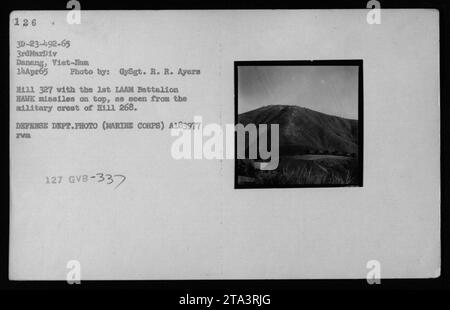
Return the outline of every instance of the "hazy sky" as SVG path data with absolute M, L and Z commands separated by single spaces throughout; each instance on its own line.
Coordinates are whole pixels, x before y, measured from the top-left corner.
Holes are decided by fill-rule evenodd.
M 358 119 L 358 66 L 238 66 L 238 114 L 267 105 L 296 105 L 329 114 L 352 119 Z

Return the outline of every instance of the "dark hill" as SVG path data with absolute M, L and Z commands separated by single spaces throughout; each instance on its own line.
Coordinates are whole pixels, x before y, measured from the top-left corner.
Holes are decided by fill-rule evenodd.
M 256 125 L 261 124 L 279 124 L 280 132 L 280 155 L 286 155 L 306 153 L 338 153 L 357 154 L 358 150 L 358 122 L 355 120 L 347 119 L 336 116 L 326 114 L 309 109 L 297 106 L 279 105 L 270 105 L 250 111 L 238 115 L 238 123 L 245 125 L 252 123 Z

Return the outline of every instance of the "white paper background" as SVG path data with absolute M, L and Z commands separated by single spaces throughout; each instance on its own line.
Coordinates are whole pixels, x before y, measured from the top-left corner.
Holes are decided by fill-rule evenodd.
M 14 112 L 15 103 L 11 101 L 11 197 L 10 278 L 16 280 L 66 279 L 66 263 L 73 259 L 80 260 L 83 280 L 96 279 L 365 278 L 369 259 L 381 262 L 381 277 L 434 277 L 439 275 L 440 262 L 439 85 L 439 15 L 435 10 L 383 10 L 380 26 L 366 23 L 367 10 L 291 11 L 228 11 L 82 12 L 82 25 L 66 25 L 66 12 L 15 12 L 12 16 L 38 17 L 40 25 L 24 30 L 12 27 L 11 55 L 15 55 L 15 41 L 19 39 L 71 39 L 73 47 L 64 53 L 72 58 L 88 59 L 93 67 L 108 68 L 115 73 L 120 67 L 197 68 L 203 70 L 199 77 L 161 79 L 120 77 L 116 74 L 102 80 L 91 77 L 68 77 L 64 69 L 39 80 L 15 76 L 14 57 L 11 68 L 11 86 L 28 84 L 69 85 L 164 85 L 178 87 L 189 97 L 189 104 L 150 104 L 135 114 L 20 114 Z M 234 85 L 233 62 L 240 60 L 315 60 L 364 59 L 364 187 L 245 190 L 234 190 L 234 161 L 175 161 L 170 156 L 170 131 L 102 131 L 98 133 L 34 131 L 32 140 L 18 140 L 14 138 L 16 120 L 25 121 L 71 120 L 99 121 L 103 120 L 164 121 L 192 120 L 194 115 L 201 115 L 204 122 L 234 123 Z M 101 171 L 127 174 L 127 181 L 115 191 L 108 187 L 70 184 L 54 186 L 45 185 L 45 176 L 95 173 Z

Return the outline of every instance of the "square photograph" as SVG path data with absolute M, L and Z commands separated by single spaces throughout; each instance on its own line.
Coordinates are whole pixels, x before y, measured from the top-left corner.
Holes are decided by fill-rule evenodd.
M 331 187 L 352 186 L 362 186 L 363 126 L 363 107 L 362 60 L 328 60 L 324 61 L 255 61 L 235 62 L 235 188 Z

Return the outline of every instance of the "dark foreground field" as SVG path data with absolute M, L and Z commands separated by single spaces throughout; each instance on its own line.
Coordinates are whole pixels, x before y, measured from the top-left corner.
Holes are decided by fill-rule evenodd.
M 355 185 L 358 183 L 358 159 L 353 157 L 329 155 L 296 155 L 292 156 L 281 156 L 279 163 L 278 168 L 274 170 L 261 170 L 255 167 L 255 161 L 247 159 L 237 160 L 237 165 L 238 185 L 266 185 L 275 186 L 279 185 L 283 186 L 290 185 Z

